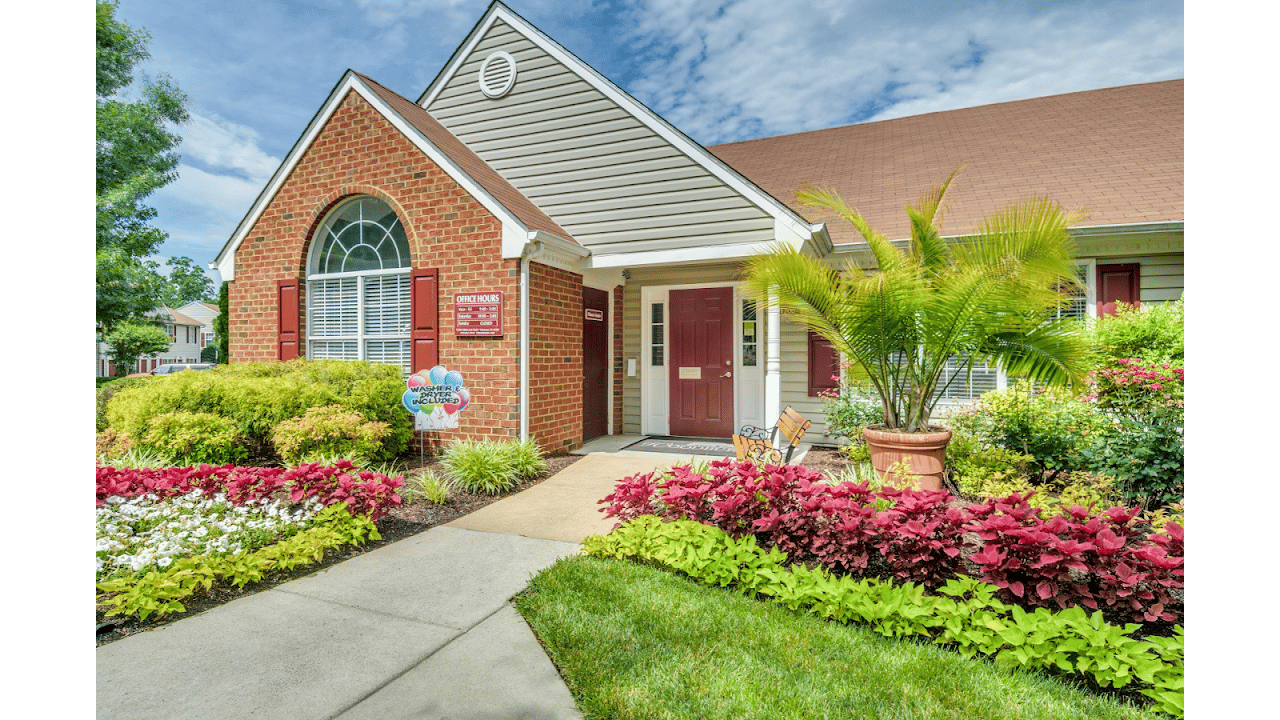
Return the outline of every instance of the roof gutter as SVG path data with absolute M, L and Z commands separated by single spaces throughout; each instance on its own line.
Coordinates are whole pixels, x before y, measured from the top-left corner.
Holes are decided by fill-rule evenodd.
M 1164 222 L 1133 223 L 1109 225 L 1075 226 L 1067 228 L 1068 234 L 1074 238 L 1182 232 L 1184 228 L 1184 221 L 1168 221 Z M 837 254 L 846 254 L 871 253 L 866 242 L 853 242 L 835 246 L 833 252 Z M 943 240 L 953 243 L 974 236 L 971 234 L 942 235 Z M 906 248 L 910 246 L 911 238 L 898 238 L 890 241 L 895 247 Z

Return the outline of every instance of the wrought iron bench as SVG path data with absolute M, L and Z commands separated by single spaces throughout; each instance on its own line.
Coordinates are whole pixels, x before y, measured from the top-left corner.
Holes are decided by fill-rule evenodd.
M 775 425 L 768 429 L 751 426 L 743 426 L 738 434 L 732 436 L 738 461 L 749 459 L 761 464 L 774 464 L 789 463 L 796 447 L 812 423 L 788 405 Z M 782 453 L 773 444 L 780 431 L 788 443 L 784 460 Z

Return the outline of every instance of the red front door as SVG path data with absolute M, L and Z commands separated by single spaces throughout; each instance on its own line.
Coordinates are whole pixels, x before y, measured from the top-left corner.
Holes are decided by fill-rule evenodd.
M 669 291 L 669 311 L 671 357 L 668 364 L 670 393 L 669 412 L 669 432 L 675 436 L 730 437 L 733 433 L 733 289 L 729 287 Z

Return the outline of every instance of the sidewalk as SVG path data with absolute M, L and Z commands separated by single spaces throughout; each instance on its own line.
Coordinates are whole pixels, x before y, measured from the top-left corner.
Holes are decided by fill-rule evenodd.
M 579 551 L 579 544 L 588 534 L 606 532 L 615 524 L 603 518 L 596 504 L 622 477 L 689 460 L 685 457 L 635 452 L 592 452 L 597 447 L 611 448 L 627 438 L 604 438 L 584 449 L 586 457 L 530 489 L 487 506 L 477 512 L 307 576 L 155 630 L 128 637 L 97 649 L 97 715 L 98 719 L 145 720 L 276 718 L 283 720 L 362 719 L 581 718 L 563 681 L 510 601 L 539 570 Z

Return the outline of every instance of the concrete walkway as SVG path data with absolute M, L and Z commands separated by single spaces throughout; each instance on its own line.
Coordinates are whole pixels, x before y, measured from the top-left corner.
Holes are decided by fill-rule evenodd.
M 596 504 L 621 478 L 690 460 L 686 457 L 616 450 L 640 438 L 603 438 L 581 450 L 587 456 L 536 486 L 459 519 L 304 577 L 151 631 L 97 648 L 97 717 L 102 720 L 278 718 L 282 720 L 582 718 L 564 684 L 526 623 L 509 603 L 534 574 L 563 557 L 576 554 L 585 536 L 608 531 L 615 523 L 604 519 Z

